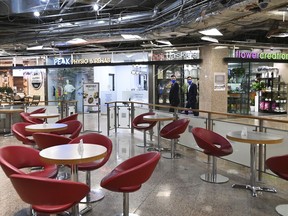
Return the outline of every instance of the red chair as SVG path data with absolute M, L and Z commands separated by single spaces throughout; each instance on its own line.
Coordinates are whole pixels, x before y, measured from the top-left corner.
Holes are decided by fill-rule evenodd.
M 34 147 L 35 146 L 35 142 L 32 137 L 33 132 L 26 131 L 25 128 L 27 125 L 31 125 L 31 123 L 19 122 L 18 123 L 14 123 L 12 126 L 12 131 L 15 137 L 24 144 L 26 145 L 30 145 Z
M 15 174 L 26 174 L 32 176 L 51 178 L 55 177 L 57 174 L 57 169 L 56 165 L 54 165 L 48 164 L 42 161 L 39 154 L 39 151 L 35 149 L 26 147 L 24 146 L 7 146 L 0 148 L 0 164 L 7 177 L 10 177 L 10 175 Z M 37 171 L 38 170 L 33 170 L 33 172 L 28 172 L 26 173 L 21 169 L 26 168 L 31 168 L 35 167 L 41 167 L 41 169 Z
M 160 152 L 149 152 L 139 155 L 135 156 L 121 163 L 102 179 L 101 184 L 102 187 L 115 192 L 123 192 L 123 216 L 129 216 L 129 193 L 134 192 L 140 189 L 143 183 L 144 183 L 149 179 L 153 172 L 157 164 L 160 159 Z
M 57 121 L 55 122 L 58 123 L 62 123 L 72 120 L 77 120 L 78 116 L 78 113 L 74 113 L 76 114 L 73 114 L 64 118 Z
M 84 143 L 88 143 L 103 146 L 107 148 L 107 152 L 105 157 L 101 160 L 98 160 L 93 162 L 81 164 L 78 165 L 78 170 L 82 171 L 86 171 L 86 184 L 88 184 L 90 188 L 90 192 L 86 198 L 85 202 L 89 203 L 97 201 L 102 199 L 104 196 L 103 192 L 100 190 L 91 189 L 91 171 L 98 169 L 104 165 L 108 160 L 110 157 L 112 150 L 113 145 L 111 140 L 107 137 L 103 135 L 96 133 L 89 133 L 84 135 L 83 135 L 76 138 L 71 141 L 70 144 L 77 143 L 79 143 L 81 139 L 82 139 Z
M 70 138 L 60 135 L 49 133 L 35 132 L 33 135 L 33 138 L 35 142 L 39 149 L 43 149 L 54 146 L 64 144 L 68 144 L 71 140 Z M 63 165 L 59 165 L 58 168 L 58 172 L 57 179 L 61 179 L 61 180 L 70 178 L 70 173 L 65 172 L 61 172 L 60 168 L 65 166 Z
M 71 139 L 73 139 L 79 136 L 80 133 L 82 128 L 82 123 L 80 121 L 76 120 L 71 120 L 64 123 L 67 124 L 67 129 L 59 131 L 53 132 L 54 134 L 63 135 L 70 138 Z
M 183 119 L 179 119 L 167 124 L 162 128 L 160 132 L 160 136 L 164 138 L 172 140 L 171 141 L 171 149 L 170 153 L 161 155 L 165 158 L 171 159 L 180 157 L 179 153 L 175 154 L 176 144 L 177 142 L 180 137 L 180 134 L 184 133 L 187 128 L 189 124 L 190 120 L 189 120 L 185 118 Z
M 62 144 L 66 144 L 70 142 L 71 140 L 70 138 L 60 135 L 57 134 L 37 132 L 38 133 L 33 133 L 33 138 L 36 144 L 39 148 L 39 149 L 43 149 L 54 146 Z
M 155 115 L 155 113 L 151 112 L 147 112 L 149 113 L 144 113 L 139 115 L 133 119 L 132 123 L 132 127 L 140 131 L 143 131 L 144 137 L 144 145 L 143 143 L 139 144 L 136 145 L 139 147 L 148 147 L 151 145 L 147 145 L 146 132 L 147 131 L 151 130 L 157 123 L 157 121 L 150 121 L 144 120 L 144 116 L 151 115 Z
M 31 205 L 33 211 L 38 212 L 36 213 L 55 214 L 60 213 L 69 209 L 79 202 L 89 191 L 89 187 L 83 183 L 70 181 L 51 179 L 44 178 L 31 176 L 27 176 L 18 174 L 14 174 L 9 177 L 13 186 L 20 197 L 23 201 Z
M 220 157 L 229 155 L 233 153 L 233 149 L 230 143 L 227 139 L 220 135 L 212 131 L 202 128 L 197 127 L 192 129 L 192 133 L 198 146 L 204 150 L 204 153 L 213 158 L 212 167 L 212 173 L 209 173 L 201 175 L 201 179 L 208 182 L 213 183 L 224 183 L 229 181 L 229 179 L 219 174 L 217 174 L 217 164 L 216 157 Z
M 284 155 L 278 156 L 275 156 L 270 158 L 266 160 L 266 165 L 270 170 L 281 178 L 288 181 L 288 165 L 287 167 L 288 161 L 288 154 Z M 288 204 L 282 204 L 275 207 L 278 214 L 284 216 L 288 216 Z
M 41 108 L 37 109 L 29 113 L 29 115 L 33 114 L 44 113 L 46 112 L 46 108 Z
M 32 124 L 41 124 L 45 121 L 44 120 L 36 118 L 30 117 L 31 116 L 26 114 L 28 113 L 22 112 L 21 111 L 20 116 L 24 122 Z
M 22 116 L 25 115 L 26 116 L 30 116 L 31 114 L 44 113 L 45 113 L 46 109 L 47 108 L 41 108 L 37 109 L 29 113 L 27 112 L 22 112 L 22 115 L 20 115 L 23 121 L 25 121 Z

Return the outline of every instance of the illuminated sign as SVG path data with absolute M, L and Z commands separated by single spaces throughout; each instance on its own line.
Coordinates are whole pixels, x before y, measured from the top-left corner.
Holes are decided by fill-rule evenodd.
M 71 63 L 71 58 L 69 57 L 60 57 L 58 58 L 54 58 L 54 65 L 70 65 Z
M 95 58 L 91 59 L 87 58 L 83 59 L 73 59 L 72 63 L 75 64 L 92 64 L 107 63 L 111 63 L 111 58 L 102 58 L 98 57 L 100 58 Z
M 34 71 L 36 72 L 32 72 L 31 77 L 31 83 L 33 87 L 37 90 L 41 88 L 43 81 L 43 75 L 41 71 Z
M 71 60 L 71 57 L 60 57 L 58 58 L 54 58 L 53 63 L 54 61 L 54 65 L 64 65 L 81 64 L 92 64 L 107 63 L 111 63 L 111 58 L 106 57 L 104 58 L 83 58 L 75 59 Z
M 286 53 L 275 53 L 259 52 L 261 53 L 256 52 L 242 51 L 237 50 L 236 52 L 235 50 L 235 56 L 236 58 L 253 59 L 261 59 L 278 60 L 288 60 L 288 54 Z
M 186 60 L 195 59 L 199 59 L 199 51 L 182 51 L 180 52 L 172 52 L 154 53 L 152 55 L 152 61 L 159 61 L 176 60 Z

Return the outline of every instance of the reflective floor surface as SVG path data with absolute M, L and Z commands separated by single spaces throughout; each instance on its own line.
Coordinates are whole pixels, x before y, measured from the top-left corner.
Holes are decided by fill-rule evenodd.
M 188 150 L 184 148 L 180 148 L 182 157 L 174 160 L 162 158 L 156 168 L 151 178 L 144 184 L 140 190 L 130 194 L 130 212 L 145 216 L 251 216 L 269 216 L 278 215 L 275 210 L 276 205 L 288 203 L 288 182 L 271 175 L 263 174 L 263 182 L 256 182 L 261 186 L 272 186 L 277 189 L 278 193 L 258 193 L 258 197 L 252 197 L 251 192 L 247 190 L 232 188 L 232 184 L 246 184 L 249 180 L 249 169 L 240 165 L 222 159 L 218 159 L 218 173 L 230 178 L 229 182 L 222 184 L 213 184 L 201 180 L 199 176 L 207 171 L 207 158 L 203 153 L 193 150 Z M 136 143 L 142 142 L 143 138 L 143 133 L 136 131 L 132 135 L 129 129 L 118 129 L 117 135 L 111 131 L 110 137 L 113 142 L 113 151 L 110 160 L 101 168 L 92 172 L 92 183 L 95 188 L 99 187 L 99 183 L 104 176 L 118 164 L 132 156 L 139 154 L 144 153 L 145 149 L 137 147 Z M 10 182 L 1 169 L 0 174 L 0 216 L 19 216 L 22 209 L 30 206 L 24 203 L 18 196 L 14 190 Z M 114 215 L 122 211 L 122 194 L 104 190 L 106 196 L 100 201 L 92 204 L 92 210 L 84 215 L 89 216 L 103 216 Z M 85 115 L 85 128 L 90 129 L 97 128 L 97 119 L 96 115 Z M 0 146 L 13 145 L 23 145 L 13 137 L 3 137 L 1 134 L 0 141 Z M 101 127 L 102 134 L 107 135 L 105 116 L 101 118 Z M 85 174 L 80 171 L 80 179 L 84 182 Z M 164 144 L 166 140 L 161 140 Z

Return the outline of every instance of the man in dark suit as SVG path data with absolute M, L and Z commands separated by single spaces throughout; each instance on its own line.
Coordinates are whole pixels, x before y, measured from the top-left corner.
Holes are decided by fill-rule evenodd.
M 196 84 L 192 82 L 192 77 L 190 76 L 187 77 L 188 87 L 186 93 L 186 99 L 187 103 L 186 104 L 186 108 L 189 108 L 196 109 L 197 99 L 196 100 L 197 92 L 197 86 Z M 194 115 L 197 115 L 196 111 L 195 113 L 194 111 Z M 185 111 L 186 114 L 188 114 L 188 111 Z
M 169 101 L 171 106 L 175 106 L 175 107 L 179 105 L 180 101 L 179 94 L 179 85 L 176 80 L 176 76 L 174 75 L 175 74 L 171 75 L 171 88 L 169 94 Z M 170 112 L 174 112 L 174 108 L 170 108 L 169 111 Z

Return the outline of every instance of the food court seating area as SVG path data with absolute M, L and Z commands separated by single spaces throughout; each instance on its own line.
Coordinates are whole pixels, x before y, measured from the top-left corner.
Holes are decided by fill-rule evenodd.
M 249 168 L 226 160 L 221 158 L 217 159 L 217 173 L 222 174 L 229 178 L 229 182 L 222 184 L 212 184 L 201 180 L 200 175 L 207 171 L 207 155 L 201 152 L 190 149 L 179 148 L 176 150 L 181 151 L 182 157 L 178 159 L 166 159 L 161 157 L 151 177 L 142 185 L 141 189 L 129 194 L 129 212 L 138 214 L 141 216 L 207 216 L 211 215 L 216 216 L 256 216 L 261 215 L 278 216 L 274 208 L 278 205 L 288 203 L 288 185 L 287 181 L 274 175 L 263 174 L 263 181 L 260 185 L 274 186 L 277 189 L 278 193 L 259 193 L 257 197 L 252 197 L 250 191 L 234 189 L 231 186 L 236 183 L 247 183 L 249 176 Z M 109 159 L 104 165 L 91 173 L 91 187 L 95 188 L 100 188 L 99 182 L 113 170 L 118 165 L 130 158 L 137 155 L 148 152 L 146 148 L 139 148 L 135 144 L 143 141 L 143 132 L 135 130 L 133 137 L 128 129 L 118 129 L 117 134 L 111 132 L 109 137 L 113 144 L 113 149 Z M 9 179 L 0 168 L 0 215 L 19 216 L 25 215 L 23 209 L 29 207 L 29 204 L 22 201 Z M 97 202 L 91 203 L 92 210 L 82 215 L 92 216 L 96 215 L 98 216 L 115 215 L 123 210 L 123 196 L 122 192 L 116 193 L 108 189 L 102 189 L 105 193 L 105 197 L 101 200 Z M 0 136 L 0 147 L 15 145 L 32 148 L 23 144 L 13 136 L 9 137 Z M 88 113 L 85 117 L 86 128 L 98 128 L 93 125 L 96 121 L 89 121 L 91 118 Z M 106 135 L 106 117 L 102 116 L 101 134 Z M 85 184 L 86 178 L 85 172 L 79 172 L 79 180 Z M 170 148 L 170 139 L 162 142 Z M 69 167 L 64 167 L 60 172 L 67 171 Z M 83 132 L 79 135 L 85 134 L 91 132 Z M 80 209 L 85 205 L 80 203 Z M 82 119 L 82 116 L 77 119 Z

